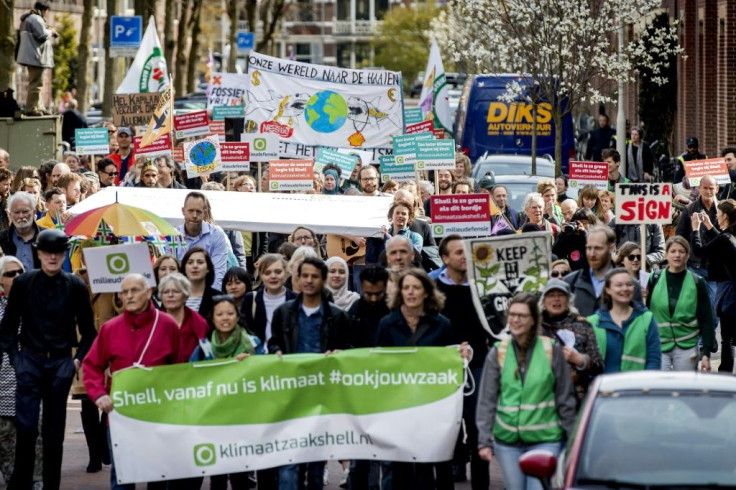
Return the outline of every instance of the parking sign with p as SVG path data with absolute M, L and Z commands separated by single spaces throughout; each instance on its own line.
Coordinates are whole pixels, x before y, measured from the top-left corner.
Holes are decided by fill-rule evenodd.
M 136 244 L 93 247 L 83 249 L 84 258 L 87 266 L 89 281 L 93 293 L 114 292 L 120 292 L 122 288 L 122 280 L 131 273 L 137 273 L 145 277 L 150 287 L 155 287 L 155 283 L 149 250 L 147 243 L 134 243 Z

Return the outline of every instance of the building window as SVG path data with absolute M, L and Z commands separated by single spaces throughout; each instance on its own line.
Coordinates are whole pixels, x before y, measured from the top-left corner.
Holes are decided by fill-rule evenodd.
M 296 45 L 295 60 L 300 62 L 311 63 L 311 44 L 305 43 L 297 43 Z

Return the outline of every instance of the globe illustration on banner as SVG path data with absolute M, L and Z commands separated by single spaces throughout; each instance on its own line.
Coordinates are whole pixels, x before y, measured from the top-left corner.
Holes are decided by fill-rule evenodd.
M 305 110 L 305 117 L 308 124 L 313 130 L 322 133 L 331 133 L 340 129 L 347 120 L 348 110 L 346 101 L 341 95 L 332 91 L 326 90 L 315 93 L 307 102 Z
M 215 147 L 210 141 L 201 141 L 192 147 L 189 153 L 189 159 L 194 165 L 200 167 L 212 164 L 216 157 L 217 152 Z

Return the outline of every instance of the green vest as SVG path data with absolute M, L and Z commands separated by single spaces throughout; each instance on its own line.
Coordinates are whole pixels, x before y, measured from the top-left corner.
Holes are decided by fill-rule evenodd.
M 631 322 L 625 333 L 623 351 L 621 358 L 621 371 L 633 371 L 645 369 L 647 344 L 646 339 L 653 315 L 651 311 L 647 311 Z M 599 349 L 604 360 L 606 356 L 606 350 L 607 338 L 606 329 L 599 327 L 599 316 L 596 314 L 586 317 L 593 327 Z
M 500 394 L 493 431 L 495 439 L 504 444 L 515 444 L 520 440 L 528 444 L 561 441 L 564 436 L 555 402 L 555 378 L 551 366 L 551 358 L 554 341 L 546 337 L 538 337 L 531 354 L 531 361 L 523 383 L 517 373 L 518 364 L 514 350 L 510 343 L 510 336 L 496 344 L 501 372 Z
M 650 302 L 650 309 L 657 323 L 662 346 L 662 352 L 669 352 L 677 346 L 683 349 L 690 349 L 696 345 L 700 331 L 696 315 L 697 307 L 697 289 L 694 277 L 691 272 L 687 270 L 675 308 L 674 313 L 670 313 L 667 277 L 669 272 L 664 271 L 653 290 Z

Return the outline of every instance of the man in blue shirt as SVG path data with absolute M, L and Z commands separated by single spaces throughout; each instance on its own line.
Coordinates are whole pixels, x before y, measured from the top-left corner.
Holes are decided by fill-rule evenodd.
M 188 249 L 197 246 L 204 248 L 208 252 L 215 269 L 215 277 L 213 283 L 209 285 L 219 290 L 222 280 L 227 269 L 228 245 L 228 238 L 222 229 L 205 221 L 205 214 L 210 208 L 209 203 L 205 195 L 200 192 L 192 191 L 186 197 L 182 211 L 184 218 L 184 224 L 177 227 L 178 231 L 184 234 Z M 181 248 L 178 252 L 180 261 L 187 250 Z
M 322 260 L 316 257 L 307 257 L 299 266 L 297 271 L 301 293 L 294 299 L 286 302 L 274 311 L 272 323 L 272 335 L 268 343 L 270 352 L 278 355 L 298 353 L 323 353 L 328 354 L 350 347 L 348 339 L 350 328 L 348 316 L 344 311 L 328 301 L 324 289 L 328 268 Z M 300 483 L 301 473 L 299 464 L 291 464 L 279 468 L 279 490 L 296 490 L 303 487 Z M 323 488 L 324 461 L 307 463 L 307 489 Z

